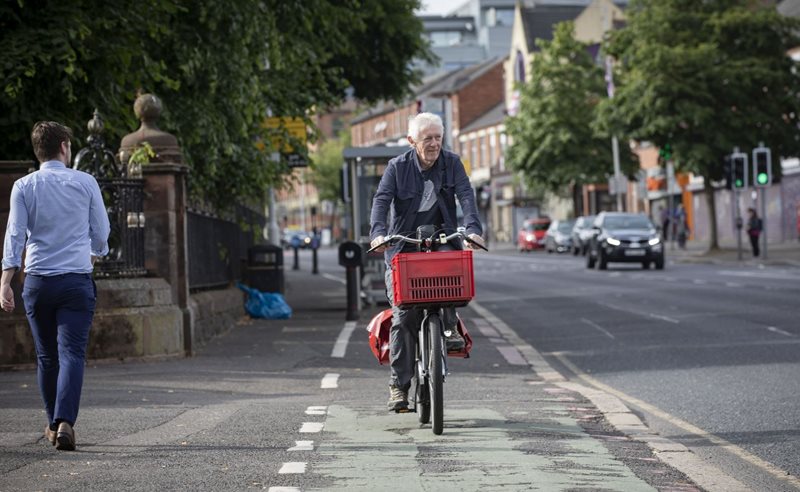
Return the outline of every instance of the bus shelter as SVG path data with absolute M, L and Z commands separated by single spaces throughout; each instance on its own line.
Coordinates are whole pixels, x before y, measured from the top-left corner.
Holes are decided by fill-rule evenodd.
M 372 207 L 372 201 L 389 160 L 409 150 L 410 146 L 376 146 L 372 147 L 352 147 L 344 149 L 343 154 L 344 162 L 342 175 L 343 181 L 342 191 L 346 209 L 346 220 L 347 238 L 360 244 L 365 252 L 369 249 L 370 216 Z M 385 268 L 383 253 L 364 254 L 364 260 L 361 270 L 361 301 L 373 304 L 386 301 L 384 276 Z

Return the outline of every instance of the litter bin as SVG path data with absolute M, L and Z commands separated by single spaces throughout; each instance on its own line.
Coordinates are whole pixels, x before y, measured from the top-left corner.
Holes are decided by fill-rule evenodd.
M 284 275 L 283 250 L 279 247 L 270 244 L 268 245 L 258 245 L 248 248 L 247 281 L 249 286 L 263 292 L 279 293 L 284 294 Z

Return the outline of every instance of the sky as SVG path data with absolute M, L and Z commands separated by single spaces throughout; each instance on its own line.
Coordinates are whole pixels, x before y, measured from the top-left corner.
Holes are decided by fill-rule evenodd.
M 448 14 L 455 9 L 466 3 L 466 0 L 421 0 L 423 7 L 419 12 L 421 13 L 435 15 L 443 15 Z

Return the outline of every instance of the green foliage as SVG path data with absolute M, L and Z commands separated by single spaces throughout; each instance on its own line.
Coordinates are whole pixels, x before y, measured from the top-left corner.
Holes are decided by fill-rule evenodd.
M 106 121 L 106 141 L 115 143 L 138 126 L 131 108 L 138 91 L 152 92 L 162 99 L 165 109 L 158 126 L 178 136 L 190 173 L 192 193 L 216 204 L 231 204 L 231 196 L 259 199 L 268 185 L 280 186 L 287 168 L 268 161 L 271 149 L 256 148 L 257 141 L 271 142 L 262 122 L 267 114 L 309 118 L 314 108 L 338 104 L 349 86 L 363 100 L 401 97 L 417 76 L 407 69 L 412 58 L 431 56 L 420 38 L 421 24 L 413 15 L 416 0 L 308 0 L 300 2 L 242 0 L 181 2 L 177 0 L 36 0 L 0 3 L 0 50 L 3 54 L 0 78 L 0 158 L 31 158 L 28 132 L 36 120 L 53 119 L 69 124 L 80 138 L 94 108 L 99 108 Z
M 612 149 L 610 135 L 595 132 L 591 125 L 597 105 L 606 95 L 603 69 L 595 64 L 585 44 L 576 40 L 573 35 L 573 23 L 567 22 L 556 25 L 552 41 L 536 41 L 541 50 L 533 56 L 530 81 L 521 87 L 520 108 L 518 115 L 507 120 L 507 131 L 514 141 L 508 152 L 508 161 L 513 168 L 520 171 L 532 189 L 545 189 L 560 194 L 569 184 L 605 181 L 607 175 L 613 173 Z M 623 172 L 630 175 L 637 167 L 635 160 L 623 144 L 621 160 Z
M 322 143 L 317 151 L 312 156 L 311 168 L 313 172 L 310 179 L 317 188 L 320 200 L 327 200 L 336 203 L 341 202 L 341 183 L 340 179 L 342 171 L 343 159 L 343 151 L 350 143 L 350 136 L 349 132 L 343 132 L 337 138 L 328 140 Z
M 617 91 L 614 100 L 603 102 L 597 123 L 599 127 L 616 129 L 638 140 L 648 140 L 661 147 L 671 143 L 678 170 L 694 172 L 714 181 L 722 178 L 722 158 L 736 146 L 749 150 L 762 141 L 773 149 L 773 155 L 796 155 L 800 149 L 800 136 L 797 131 L 800 85 L 795 63 L 785 53 L 800 42 L 795 34 L 800 26 L 797 20 L 780 16 L 774 8 L 752 0 L 634 0 L 627 11 L 628 21 L 625 28 L 612 34 L 607 50 L 622 62 L 616 68 Z

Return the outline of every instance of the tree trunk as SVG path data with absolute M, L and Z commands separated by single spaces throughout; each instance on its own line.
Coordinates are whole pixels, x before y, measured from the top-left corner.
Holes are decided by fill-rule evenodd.
M 719 250 L 716 207 L 715 196 L 715 190 L 711 184 L 711 180 L 708 176 L 704 176 L 704 189 L 709 217 L 709 229 L 710 233 L 709 242 L 709 250 Z

